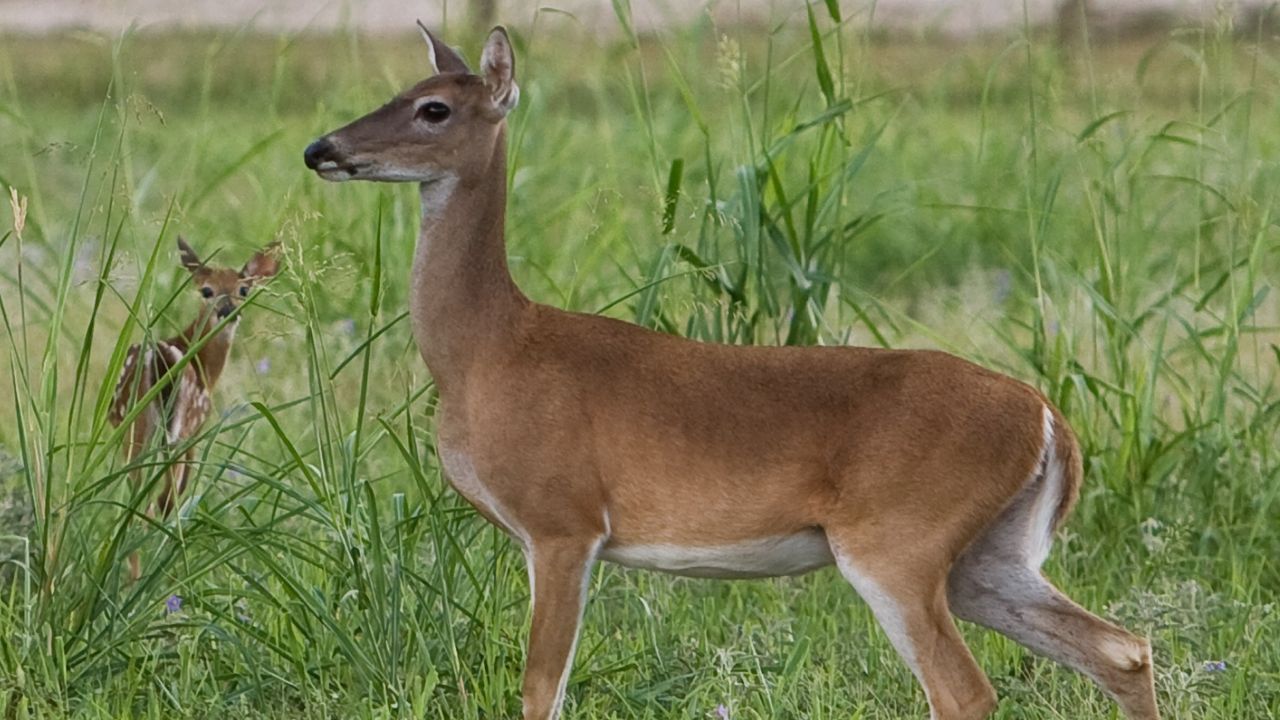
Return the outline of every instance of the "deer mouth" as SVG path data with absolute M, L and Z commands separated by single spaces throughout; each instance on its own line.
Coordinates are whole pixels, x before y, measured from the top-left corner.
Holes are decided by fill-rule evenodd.
M 325 136 L 309 144 L 304 152 L 304 161 L 307 167 L 317 173 L 321 178 L 331 181 L 341 181 L 353 178 L 357 175 L 360 167 L 358 163 L 352 161 L 330 140 Z
M 348 180 L 357 176 L 359 167 L 353 164 L 341 164 L 335 161 L 327 160 L 316 165 L 314 171 L 324 180 L 338 182 Z

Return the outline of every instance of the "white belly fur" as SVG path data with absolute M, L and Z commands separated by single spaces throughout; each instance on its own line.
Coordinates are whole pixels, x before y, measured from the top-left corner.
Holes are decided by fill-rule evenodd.
M 823 532 L 815 529 L 792 535 L 755 539 L 728 545 L 704 546 L 687 546 L 668 544 L 638 544 L 621 546 L 611 542 L 602 549 L 599 558 L 629 567 L 657 570 L 684 576 L 715 578 L 754 578 L 802 574 L 834 563 L 834 558 Z

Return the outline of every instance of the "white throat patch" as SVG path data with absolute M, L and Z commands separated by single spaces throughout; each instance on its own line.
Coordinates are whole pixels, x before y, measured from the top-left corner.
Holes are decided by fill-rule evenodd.
M 431 181 L 420 183 L 420 194 L 423 218 L 437 219 L 442 215 L 449 202 L 458 182 L 457 175 L 453 173 L 447 173 L 439 178 Z

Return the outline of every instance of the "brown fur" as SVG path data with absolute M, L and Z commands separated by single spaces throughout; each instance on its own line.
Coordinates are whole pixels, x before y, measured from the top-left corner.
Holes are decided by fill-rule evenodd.
M 328 179 L 415 180 L 422 183 L 423 215 L 410 303 L 414 335 L 441 394 L 437 442 L 447 478 L 486 518 L 507 530 L 525 549 L 533 582 L 532 619 L 524 688 L 525 720 L 555 718 L 579 625 L 582 581 L 598 556 L 636 547 L 731 548 L 781 537 L 823 537 L 849 576 L 903 643 L 939 720 L 983 718 L 994 708 L 994 693 L 954 628 L 948 608 L 949 571 L 968 547 L 1026 524 L 1044 483 L 1046 399 L 1031 387 L 941 352 L 852 348 L 738 347 L 693 342 L 602 317 L 573 313 L 530 302 L 511 281 L 505 256 L 506 148 L 502 105 L 517 96 L 505 32 L 491 34 L 480 75 L 463 75 L 461 58 L 432 37 L 436 67 L 451 69 L 417 84 L 382 108 L 320 139 L 306 150 L 307 165 Z M 1060 524 L 1078 491 L 1079 451 L 1060 414 L 1053 410 L 1054 450 L 1066 467 L 1052 525 Z M 452 112 L 445 122 L 423 118 L 415 111 L 428 101 L 445 102 Z M 1149 708 L 1136 701 L 1124 705 L 1133 720 L 1156 719 L 1153 696 Z M 957 596 L 968 601 L 986 590 L 978 588 Z
M 196 318 L 180 334 L 149 346 L 135 344 L 127 351 L 125 365 L 114 392 L 108 418 L 114 426 L 122 423 L 140 400 L 203 340 L 194 357 L 163 386 L 145 409 L 136 415 L 127 432 L 122 452 L 126 463 L 132 463 L 154 442 L 181 449 L 179 457 L 173 458 L 164 476 L 161 491 L 147 514 L 168 517 L 187 484 L 192 451 L 188 441 L 197 436 L 209 414 L 212 392 L 226 365 L 238 316 L 219 328 L 219 323 L 233 313 L 253 286 L 274 276 L 278 269 L 275 244 L 255 254 L 242 269 L 206 266 L 185 240 L 178 238 L 181 264 L 192 274 L 193 285 L 205 300 Z M 135 580 L 141 572 L 137 554 L 130 558 L 130 573 Z M 141 468 L 131 469 L 130 478 L 136 489 L 141 484 Z

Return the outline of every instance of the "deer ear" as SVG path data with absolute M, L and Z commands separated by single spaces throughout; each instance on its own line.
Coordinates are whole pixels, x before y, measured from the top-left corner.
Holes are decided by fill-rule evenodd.
M 241 271 L 241 277 L 254 281 L 263 281 L 276 275 L 279 269 L 280 242 L 274 242 L 256 253 L 245 265 Z
M 177 242 L 180 252 L 180 260 L 183 267 L 193 273 L 203 268 L 203 263 L 199 258 L 195 252 L 183 237 L 179 236 Z
M 519 89 L 515 81 L 515 59 L 509 36 L 503 26 L 497 26 L 490 33 L 484 47 L 481 62 L 481 72 L 498 110 L 504 115 L 508 113 L 517 105 L 519 97 Z
M 470 70 L 465 61 L 459 54 L 431 33 L 419 19 L 417 23 L 428 49 L 428 56 L 433 74 L 450 73 L 457 73 L 470 74 Z

